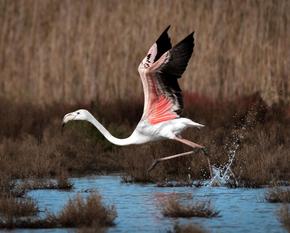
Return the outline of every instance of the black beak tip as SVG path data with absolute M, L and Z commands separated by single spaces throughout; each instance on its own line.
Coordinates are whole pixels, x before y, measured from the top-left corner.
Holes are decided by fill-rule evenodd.
M 61 129 L 61 133 L 62 135 L 64 130 L 65 124 L 65 123 L 62 123 Z

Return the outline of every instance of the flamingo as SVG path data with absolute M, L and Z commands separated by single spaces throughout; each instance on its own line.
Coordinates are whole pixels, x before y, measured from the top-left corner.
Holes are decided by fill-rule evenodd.
M 137 126 L 133 132 L 128 138 L 120 139 L 115 137 L 88 111 L 84 109 L 80 109 L 65 115 L 63 119 L 63 126 L 68 122 L 74 120 L 80 120 L 87 121 L 94 125 L 103 135 L 107 140 L 116 145 L 121 146 L 136 144 L 142 144 L 154 141 L 168 139 L 180 142 L 190 147 L 194 150 L 157 159 L 153 162 L 148 172 L 152 170 L 159 162 L 187 155 L 193 154 L 198 149 L 202 151 L 207 158 L 211 174 L 211 168 L 209 158 L 204 146 L 181 137 L 181 132 L 187 128 L 195 127 L 199 129 L 205 126 L 204 125 L 180 116 L 183 109 L 183 103 L 182 92 L 177 81 L 183 74 L 192 55 L 194 44 L 194 32 L 191 33 L 180 42 L 172 47 L 168 33 L 169 25 L 163 32 L 157 40 L 150 48 L 146 56 L 141 62 L 138 68 L 143 87 L 144 95 L 144 103 L 143 114 Z

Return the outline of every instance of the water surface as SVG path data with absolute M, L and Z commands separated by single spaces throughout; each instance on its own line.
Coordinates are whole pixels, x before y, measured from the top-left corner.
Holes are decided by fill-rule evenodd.
M 37 201 L 41 211 L 49 210 L 54 213 L 60 211 L 69 198 L 75 196 L 76 192 L 84 196 L 88 195 L 87 189 L 97 189 L 102 196 L 105 203 L 115 205 L 118 215 L 115 221 L 116 226 L 109 228 L 108 232 L 112 233 L 123 232 L 166 232 L 171 229 L 175 222 L 186 223 L 198 223 L 210 232 L 235 233 L 253 232 L 257 233 L 261 232 L 286 233 L 279 221 L 278 221 L 276 212 L 280 205 L 268 203 L 263 200 L 265 189 L 231 189 L 223 187 L 202 187 L 198 188 L 190 187 L 161 188 L 151 184 L 142 185 L 138 184 L 128 184 L 122 183 L 119 176 L 93 176 L 82 178 L 72 178 L 71 180 L 74 185 L 74 189 L 70 192 L 59 191 L 55 190 L 37 190 L 29 192 L 28 195 Z M 220 211 L 220 217 L 208 218 L 173 219 L 162 216 L 160 208 L 160 200 L 166 198 L 173 193 L 177 193 L 185 196 L 192 195 L 198 199 L 209 198 L 212 202 L 216 209 Z M 67 229 L 31 230 L 19 230 L 14 232 L 67 232 Z

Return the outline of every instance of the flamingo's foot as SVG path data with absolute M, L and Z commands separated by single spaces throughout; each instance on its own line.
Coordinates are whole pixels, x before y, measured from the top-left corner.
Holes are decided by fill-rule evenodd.
M 204 154 L 205 156 L 209 157 L 209 152 L 207 148 L 206 147 L 202 147 L 201 150 Z
M 212 178 L 213 177 L 213 173 L 211 164 L 209 152 L 207 148 L 205 147 L 204 147 L 200 149 L 202 150 L 202 151 L 205 156 L 206 156 L 208 165 L 209 167 L 210 177 Z

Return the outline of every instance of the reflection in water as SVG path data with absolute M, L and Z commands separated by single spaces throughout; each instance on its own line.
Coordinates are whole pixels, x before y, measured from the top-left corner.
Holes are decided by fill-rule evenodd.
M 86 190 L 97 189 L 103 197 L 104 201 L 108 204 L 115 204 L 118 215 L 115 227 L 110 228 L 108 232 L 114 233 L 117 232 L 166 232 L 171 229 L 177 220 L 168 218 L 162 216 L 159 202 L 163 199 L 171 195 L 180 195 L 186 200 L 191 195 L 198 199 L 202 199 L 206 198 L 211 200 L 216 209 L 220 211 L 220 217 L 207 219 L 201 218 L 179 219 L 180 223 L 198 223 L 211 232 L 272 232 L 279 233 L 286 232 L 281 226 L 276 217 L 277 205 L 268 203 L 261 200 L 265 189 L 231 189 L 223 187 L 204 187 L 196 188 L 188 187 L 162 188 L 152 185 L 128 184 L 120 183 L 120 176 L 95 176 L 97 177 L 75 178 L 70 180 L 74 183 L 75 189 L 70 192 L 65 192 L 53 190 L 37 190 L 29 192 L 29 195 L 37 200 L 42 212 L 46 209 L 56 213 L 62 208 L 68 199 L 78 193 L 85 196 L 90 194 Z M 64 229 L 54 229 L 52 230 L 37 230 L 34 232 L 68 232 Z M 13 232 L 33 232 L 33 230 L 17 230 Z

